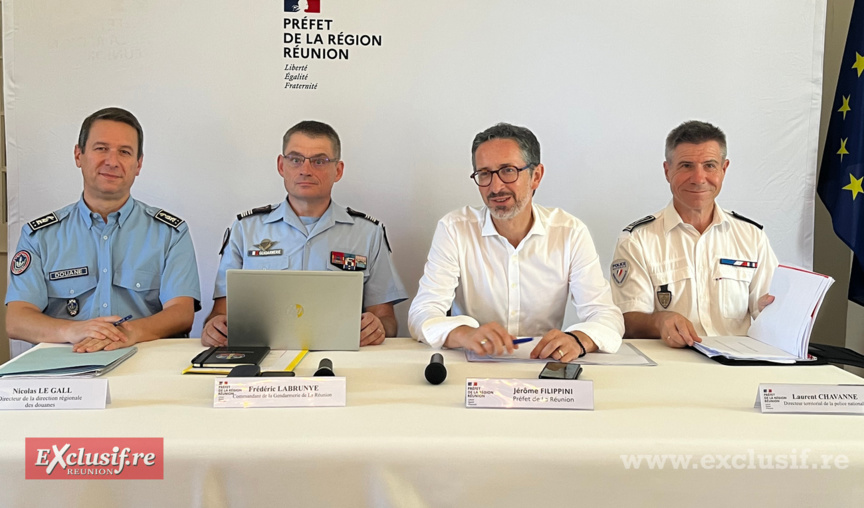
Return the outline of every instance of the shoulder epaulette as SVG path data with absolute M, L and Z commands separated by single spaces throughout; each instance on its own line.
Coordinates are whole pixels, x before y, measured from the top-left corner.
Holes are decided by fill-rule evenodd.
M 357 211 L 347 207 L 346 210 L 350 216 L 363 218 L 371 222 L 376 225 L 380 225 L 382 227 L 384 240 L 389 252 L 392 253 L 392 249 L 389 243 L 386 233 L 386 227 L 378 220 L 363 212 Z
M 186 221 L 168 212 L 163 209 L 159 209 L 152 218 L 167 225 L 175 229 L 179 229 L 179 227 Z
M 219 253 L 220 256 L 222 256 L 226 247 L 228 243 L 229 242 L 231 229 L 227 228 L 223 236 L 222 246 L 221 247 Z
M 354 210 L 349 207 L 346 209 L 348 214 L 354 217 L 360 217 L 365 219 L 375 224 L 375 225 L 379 225 L 380 221 L 367 214 L 366 213 Z
M 33 232 L 38 230 L 60 222 L 60 219 L 56 213 L 53 212 L 48 214 L 30 221 L 27 223 L 30 227 Z
M 655 220 L 656 216 L 650 215 L 643 218 L 633 222 L 623 229 L 623 231 L 628 232 L 632 232 L 636 228 L 645 224 L 647 224 Z
M 763 225 L 760 224 L 746 217 L 739 214 L 732 210 L 731 214 L 733 217 L 737 219 L 748 223 L 755 226 L 756 227 L 761 230 L 763 229 Z
M 269 204 L 264 206 L 254 208 L 237 215 L 237 219 L 240 220 L 253 215 L 265 213 L 268 213 L 273 210 L 273 205 Z

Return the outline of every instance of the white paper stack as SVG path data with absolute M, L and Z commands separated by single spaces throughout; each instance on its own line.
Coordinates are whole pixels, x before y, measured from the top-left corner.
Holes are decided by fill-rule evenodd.
M 704 337 L 702 343 L 698 343 L 693 347 L 710 357 L 719 355 L 734 359 L 749 360 L 762 360 L 783 363 L 791 363 L 807 359 L 810 337 L 815 320 L 825 295 L 835 280 L 828 276 L 793 267 L 781 265 L 775 271 L 769 294 L 775 296 L 775 301 L 766 307 L 753 322 L 746 337 Z

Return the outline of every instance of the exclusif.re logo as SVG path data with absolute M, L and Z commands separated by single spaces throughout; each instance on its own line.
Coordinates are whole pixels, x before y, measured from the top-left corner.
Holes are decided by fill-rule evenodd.
M 76 479 L 163 479 L 164 471 L 163 438 L 25 438 L 25 479 L 59 479 L 63 480 Z

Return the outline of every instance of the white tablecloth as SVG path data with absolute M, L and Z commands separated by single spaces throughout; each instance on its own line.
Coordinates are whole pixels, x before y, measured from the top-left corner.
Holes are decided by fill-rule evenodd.
M 581 378 L 594 380 L 595 411 L 465 409 L 463 380 L 467 377 L 536 378 L 543 364 L 466 363 L 462 351 L 443 351 L 449 374 L 444 385 L 427 385 L 422 374 L 433 350 L 408 339 L 390 339 L 382 346 L 364 348 L 359 352 L 310 353 L 295 371 L 311 376 L 322 357 L 332 358 L 336 374 L 347 378 L 347 408 L 213 409 L 213 377 L 179 374 L 201 347 L 197 340 L 167 339 L 141 345 L 138 353 L 108 375 L 113 402 L 104 410 L 54 411 L 0 411 L 0 507 L 205 506 L 580 506 L 601 505 L 696 506 L 864 506 L 864 417 L 840 415 L 763 415 L 753 407 L 759 383 L 864 383 L 862 379 L 834 367 L 731 367 L 719 365 L 690 350 L 671 350 L 654 340 L 631 341 L 659 365 L 655 367 L 586 366 Z M 164 437 L 164 480 L 24 480 L 25 437 Z M 738 469 L 726 465 L 732 455 L 808 456 L 809 469 Z M 692 455 L 692 465 L 710 455 L 713 468 L 626 467 L 621 455 Z M 848 467 L 822 469 L 821 455 L 844 455 Z

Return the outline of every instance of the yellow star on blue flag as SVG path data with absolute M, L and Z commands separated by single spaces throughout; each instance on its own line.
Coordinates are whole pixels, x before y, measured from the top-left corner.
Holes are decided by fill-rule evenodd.
M 862 181 L 864 181 L 864 177 L 856 179 L 851 173 L 850 176 L 850 183 L 842 188 L 844 190 L 849 190 L 853 192 L 852 197 L 853 201 L 856 199 L 858 194 L 864 192 L 864 188 L 862 188 Z

